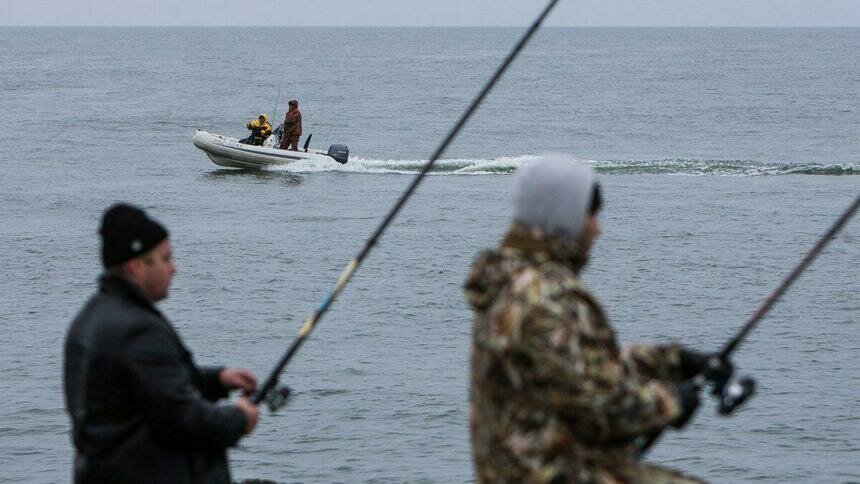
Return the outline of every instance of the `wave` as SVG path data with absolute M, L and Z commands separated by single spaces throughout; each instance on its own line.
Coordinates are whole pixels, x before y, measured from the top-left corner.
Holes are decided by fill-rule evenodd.
M 695 159 L 675 158 L 673 159 L 639 160 L 612 160 L 591 162 L 598 172 L 609 174 L 660 174 L 698 176 L 764 176 L 787 175 L 860 175 L 860 164 L 851 162 L 828 164 L 814 163 L 786 162 L 776 163 L 745 160 Z
M 580 160 L 593 166 L 599 174 L 709 176 L 763 176 L 786 175 L 860 175 L 860 163 L 849 162 L 829 164 L 792 162 L 773 163 L 748 160 L 692 159 L 684 158 L 668 158 L 662 159 L 628 160 Z M 352 156 L 346 165 L 327 162 L 302 161 L 285 166 L 269 168 L 271 170 L 303 173 L 322 172 L 374 173 L 379 174 L 415 174 L 421 171 L 428 160 L 392 160 L 372 159 Z M 435 175 L 484 175 L 511 174 L 521 166 L 537 159 L 540 155 L 523 155 L 488 159 L 439 159 L 429 174 Z

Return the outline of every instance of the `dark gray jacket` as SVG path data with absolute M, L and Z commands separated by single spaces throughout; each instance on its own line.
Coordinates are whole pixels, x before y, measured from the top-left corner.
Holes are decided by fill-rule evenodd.
M 73 441 L 76 448 L 75 483 L 113 482 L 134 483 L 230 483 L 230 478 L 225 449 L 234 445 L 243 434 L 246 418 L 241 410 L 231 405 L 217 405 L 215 401 L 228 395 L 218 378 L 219 368 L 198 368 L 169 321 L 150 303 L 140 290 L 122 278 L 106 274 L 99 282 L 100 290 L 87 303 L 71 324 L 66 340 L 64 377 L 67 408 L 72 420 Z

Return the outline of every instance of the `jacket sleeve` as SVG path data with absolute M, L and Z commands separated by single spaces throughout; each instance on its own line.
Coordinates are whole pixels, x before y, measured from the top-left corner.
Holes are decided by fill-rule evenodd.
M 532 400 L 531 407 L 545 408 L 559 416 L 560 420 L 577 429 L 577 433 L 600 443 L 627 441 L 666 427 L 681 414 L 680 401 L 674 386 L 658 380 L 642 381 L 630 375 L 620 360 L 611 329 L 605 327 L 610 339 L 600 335 L 592 320 L 594 316 L 588 306 L 575 296 L 569 295 L 547 302 L 530 303 L 527 299 L 507 307 L 493 317 L 501 326 L 509 328 L 506 344 L 497 346 L 498 356 L 513 386 L 519 387 L 524 398 Z M 526 290 L 541 292 L 542 287 Z
M 222 449 L 235 445 L 243 434 L 247 419 L 240 409 L 232 405 L 219 405 L 206 400 L 194 386 L 182 351 L 166 328 L 156 325 L 147 325 L 134 335 L 122 352 L 124 361 L 129 369 L 131 380 L 130 384 L 136 389 L 139 399 L 150 415 L 155 438 L 169 444 L 196 449 Z
M 202 378 L 202 394 L 207 400 L 216 401 L 229 396 L 229 390 L 223 386 L 220 380 L 220 373 L 225 367 L 220 366 L 218 367 L 200 367 L 199 372 Z
M 683 380 L 681 368 L 681 346 L 674 344 L 656 346 L 640 345 L 636 344 L 625 348 L 621 355 L 623 363 L 630 373 L 636 375 L 642 380 L 659 379 L 674 382 L 679 382 Z

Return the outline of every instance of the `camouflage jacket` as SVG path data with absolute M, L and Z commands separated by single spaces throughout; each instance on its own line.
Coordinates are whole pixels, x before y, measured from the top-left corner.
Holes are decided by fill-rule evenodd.
M 580 283 L 576 274 L 586 260 L 574 244 L 515 224 L 498 249 L 479 254 L 466 284 L 466 295 L 475 312 L 471 369 L 471 432 L 478 482 L 632 482 L 638 480 L 628 470 L 636 467 L 634 439 L 665 427 L 680 415 L 681 409 L 674 383 L 680 380 L 680 347 L 673 345 L 661 347 L 635 346 L 623 351 L 617 345 L 615 334 L 598 302 Z

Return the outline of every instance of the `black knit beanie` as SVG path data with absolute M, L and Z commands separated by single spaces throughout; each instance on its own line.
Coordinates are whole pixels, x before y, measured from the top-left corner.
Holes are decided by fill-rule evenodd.
M 124 203 L 117 203 L 105 211 L 99 231 L 102 238 L 102 261 L 105 268 L 109 268 L 145 253 L 167 238 L 169 234 L 164 227 L 152 219 L 140 208 Z

